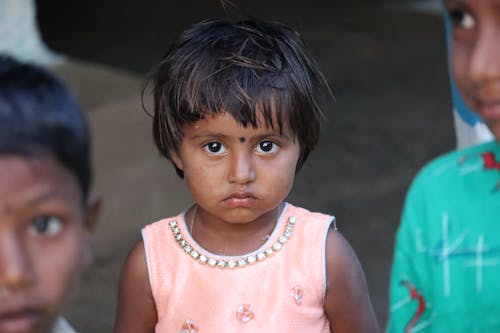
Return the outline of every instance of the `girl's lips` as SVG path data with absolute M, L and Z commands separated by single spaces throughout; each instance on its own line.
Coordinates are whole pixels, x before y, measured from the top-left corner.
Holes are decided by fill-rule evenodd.
M 251 205 L 255 200 L 256 198 L 250 193 L 235 193 L 233 194 L 232 194 L 224 200 L 225 203 L 231 206 L 238 207 L 247 207 Z

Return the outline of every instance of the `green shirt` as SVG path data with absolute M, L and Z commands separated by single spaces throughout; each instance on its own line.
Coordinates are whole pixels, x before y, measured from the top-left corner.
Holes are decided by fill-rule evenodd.
M 387 333 L 412 332 L 500 333 L 500 142 L 490 142 L 447 154 L 428 164 L 415 179 L 408 192 L 400 226 L 397 235 L 390 287 L 390 315 Z

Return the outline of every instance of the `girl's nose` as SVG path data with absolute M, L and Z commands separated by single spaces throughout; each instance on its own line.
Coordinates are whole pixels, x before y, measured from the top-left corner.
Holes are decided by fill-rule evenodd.
M 253 167 L 252 157 L 250 153 L 244 152 L 240 152 L 232 155 L 230 161 L 231 164 L 229 172 L 228 179 L 231 183 L 246 184 L 250 183 L 254 181 L 256 177 L 255 171 Z
M 479 84 L 494 80 L 500 80 L 500 29 L 497 25 L 487 26 L 485 25 L 478 33 L 478 35 L 472 56 L 470 60 L 470 75 L 473 80 Z
M 23 244 L 22 238 L 10 233 L 0 234 L 0 286 L 9 291 L 14 292 L 30 284 L 33 279 L 33 273 L 30 259 L 25 244 Z

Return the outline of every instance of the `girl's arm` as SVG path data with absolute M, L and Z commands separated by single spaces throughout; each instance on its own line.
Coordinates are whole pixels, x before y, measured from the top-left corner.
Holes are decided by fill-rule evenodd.
M 115 324 L 114 333 L 153 333 L 157 319 L 156 310 L 150 287 L 144 245 L 142 240 L 137 243 L 128 256 L 120 277 L 120 285 L 119 290 L 117 315 Z
M 351 247 L 342 235 L 338 232 L 330 229 L 327 236 L 326 245 L 326 266 L 327 282 L 324 309 L 330 323 L 331 332 L 340 333 L 379 333 L 379 328 L 370 299 L 365 277 L 363 271 L 356 255 Z

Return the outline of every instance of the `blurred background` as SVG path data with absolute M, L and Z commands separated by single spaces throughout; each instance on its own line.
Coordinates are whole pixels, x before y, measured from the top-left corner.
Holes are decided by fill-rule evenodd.
M 152 144 L 149 116 L 142 110 L 141 93 L 147 72 L 161 57 L 171 38 L 192 24 L 208 17 L 253 17 L 284 22 L 301 32 L 333 90 L 336 101 L 326 100 L 324 106 L 326 116 L 319 146 L 299 174 L 289 200 L 294 204 L 335 215 L 339 228 L 357 252 L 366 274 L 373 304 L 382 328 L 387 320 L 387 293 L 393 243 L 406 190 L 411 180 L 422 165 L 455 145 L 447 68 L 444 27 L 438 1 L 372 0 L 329 1 L 233 0 L 234 6 L 224 10 L 217 0 L 184 0 L 180 1 L 152 0 L 114 0 L 100 1 L 51 0 L 36 2 L 39 31 L 46 45 L 61 56 L 53 67 L 71 86 L 87 111 L 94 136 L 95 187 L 105 201 L 95 243 L 97 261 L 85 276 L 81 287 L 66 315 L 79 332 L 102 332 L 111 330 L 114 319 L 118 276 L 125 256 L 140 234 L 140 228 L 145 224 L 177 213 L 191 202 L 182 182 L 176 177 L 170 164 L 159 157 Z M 145 105 L 152 105 L 146 90 Z

